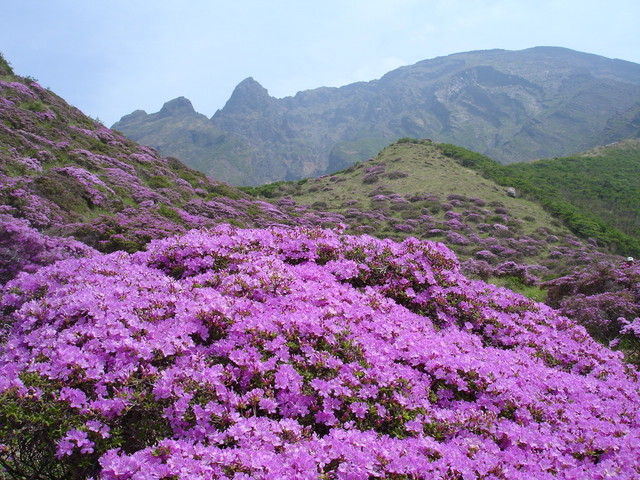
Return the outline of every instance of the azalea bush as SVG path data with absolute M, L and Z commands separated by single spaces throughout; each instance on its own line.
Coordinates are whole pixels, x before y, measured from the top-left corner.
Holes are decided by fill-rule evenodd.
M 15 277 L 19 272 L 34 272 L 40 267 L 54 263 L 60 259 L 91 256 L 96 253 L 93 249 L 84 244 L 69 238 L 52 237 L 44 235 L 31 227 L 28 221 L 22 219 L 18 219 L 6 214 L 0 214 L 0 285 Z
M 181 479 L 371 479 L 555 479 L 638 478 L 640 473 L 640 386 L 636 371 L 621 360 L 621 356 L 593 341 L 583 328 L 549 308 L 506 290 L 463 277 L 454 256 L 443 244 L 407 239 L 401 243 L 310 228 L 239 229 L 222 226 L 150 243 L 146 251 L 133 254 L 121 252 L 59 262 L 7 282 L 0 299 L 6 333 L 0 352 L 0 468 L 8 478 Z
M 571 274 L 546 283 L 548 303 L 587 328 L 590 334 L 601 342 L 623 351 L 630 362 L 640 365 L 640 265 L 632 262 L 601 263 L 586 269 L 581 269 Z

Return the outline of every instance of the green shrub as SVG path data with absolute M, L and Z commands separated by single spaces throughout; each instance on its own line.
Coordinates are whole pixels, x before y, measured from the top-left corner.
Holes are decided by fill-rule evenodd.
M 159 213 L 166 218 L 174 222 L 178 223 L 182 223 L 182 218 L 176 209 L 170 207 L 165 204 L 160 204 L 158 208 L 158 213 Z
M 167 177 L 160 175 L 153 175 L 147 182 L 148 186 L 155 189 L 160 188 L 171 188 L 173 185 L 171 181 Z
M 207 190 L 210 194 L 206 198 L 224 197 L 229 198 L 235 200 L 242 198 L 242 195 L 241 191 L 233 187 L 221 183 L 219 184 L 211 185 L 207 186 Z
M 58 205 L 64 210 L 70 212 L 85 213 L 89 210 L 91 202 L 85 189 L 79 181 L 71 177 L 64 176 L 56 172 L 50 171 L 35 178 L 34 185 L 36 193 Z

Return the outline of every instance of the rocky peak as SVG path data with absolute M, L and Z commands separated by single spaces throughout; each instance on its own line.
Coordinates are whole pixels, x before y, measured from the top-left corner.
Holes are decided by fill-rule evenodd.
M 127 115 L 123 116 L 120 120 L 120 121 L 115 124 L 114 123 L 114 128 L 118 128 L 116 125 L 120 124 L 125 123 L 125 124 L 131 121 L 136 121 L 136 120 L 140 121 L 147 117 L 148 115 L 146 111 L 139 109 L 138 109 Z
M 191 114 L 196 113 L 194 108 L 191 102 L 186 97 L 181 96 L 165 103 L 159 113 L 163 116 L 175 116 Z
M 260 112 L 265 110 L 273 104 L 274 100 L 269 94 L 267 89 L 262 86 L 259 82 L 255 81 L 252 77 L 248 77 L 237 85 L 229 99 L 221 111 L 226 114 L 242 114 L 250 112 Z

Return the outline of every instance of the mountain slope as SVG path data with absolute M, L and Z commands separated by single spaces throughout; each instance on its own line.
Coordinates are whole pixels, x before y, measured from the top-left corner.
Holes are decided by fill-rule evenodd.
M 553 189 L 565 200 L 578 208 L 583 212 L 588 212 L 603 222 L 607 223 L 636 238 L 640 238 L 640 140 L 635 139 L 618 142 L 586 152 L 566 157 L 510 165 L 504 170 L 515 177 Z
M 0 193 L 0 260 L 8 273 L 0 275 L 0 282 L 15 273 L 12 266 L 52 261 L 60 255 L 45 256 L 45 250 L 56 251 L 49 240 L 39 237 L 38 232 L 61 236 L 73 236 L 91 246 L 103 251 L 123 250 L 134 251 L 143 247 L 150 239 L 185 232 L 192 228 L 211 227 L 220 223 L 234 223 L 241 226 L 264 226 L 274 223 L 289 223 L 293 220 L 268 203 L 259 202 L 226 184 L 215 181 L 172 158 L 162 157 L 154 150 L 137 144 L 91 119 L 56 95 L 30 79 L 15 76 L 6 62 L 0 57 Z M 73 245 L 65 244 L 60 251 L 68 251 Z
M 602 144 L 638 135 L 640 103 L 640 65 L 559 48 L 538 47 L 521 51 L 493 50 L 461 53 L 424 61 L 392 71 L 378 80 L 356 83 L 338 88 L 319 88 L 281 99 L 273 98 L 255 79 L 249 78 L 238 84 L 226 105 L 214 114 L 209 123 L 192 110 L 174 115 L 136 113 L 123 118 L 113 126 L 136 141 L 158 148 L 163 153 L 177 156 L 193 167 L 236 184 L 255 185 L 280 180 L 291 180 L 335 171 L 375 154 L 385 145 L 401 137 L 429 138 L 464 146 L 506 163 L 571 154 Z

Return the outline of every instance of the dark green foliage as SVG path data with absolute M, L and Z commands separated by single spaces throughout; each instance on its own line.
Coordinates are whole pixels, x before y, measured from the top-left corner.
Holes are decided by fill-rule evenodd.
M 44 112 L 48 110 L 48 107 L 40 99 L 34 100 L 33 100 L 21 103 L 21 107 L 33 112 Z
M 169 434 L 167 422 L 162 415 L 163 405 L 146 390 L 146 382 L 136 384 L 135 400 L 123 416 L 111 425 L 110 435 L 106 438 L 89 430 L 89 437 L 95 444 L 91 452 L 83 454 L 76 452 L 59 458 L 56 454 L 56 440 L 62 438 L 71 428 L 86 431 L 85 421 L 95 419 L 82 414 L 63 402 L 56 401 L 55 389 L 61 387 L 33 373 L 22 376 L 26 386 L 35 392 L 38 388 L 42 394 L 25 397 L 9 390 L 0 396 L 0 434 L 4 440 L 11 439 L 4 449 L 0 446 L 0 478 L 53 480 L 62 479 L 80 480 L 95 476 L 99 471 L 99 458 L 109 449 L 120 448 L 129 453 L 144 448 Z
M 57 401 L 51 391 L 53 387 L 36 373 L 24 375 L 23 382 L 34 391 L 39 388 L 43 393 L 25 398 L 9 390 L 0 396 L 0 400 L 3 407 L 0 411 L 0 433 L 3 439 L 12 439 L 5 450 L 0 450 L 0 468 L 9 476 L 0 478 L 25 479 L 29 478 L 46 480 L 61 479 L 84 479 L 98 472 L 98 454 L 83 456 L 75 454 L 61 460 L 56 457 L 56 442 L 51 440 L 61 438 L 68 430 L 81 426 L 84 419 L 68 406 Z M 114 444 L 114 439 L 108 441 L 96 438 L 98 449 L 106 450 L 120 445 Z
M 209 198 L 220 197 L 224 197 L 229 198 L 235 200 L 242 198 L 242 193 L 237 189 L 225 184 L 220 183 L 220 184 L 211 185 L 207 186 L 208 196 Z
M 182 219 L 177 210 L 164 204 L 160 204 L 158 208 L 158 212 L 163 216 L 168 219 L 177 223 L 181 223 Z
M 0 75 L 7 76 L 12 75 L 14 74 L 12 69 L 9 63 L 4 57 L 0 51 Z
M 280 181 L 256 187 L 247 186 L 245 187 L 239 187 L 239 191 L 240 190 L 251 195 L 257 197 L 272 198 L 276 198 L 282 195 L 281 187 L 288 185 L 293 185 L 295 182 L 285 181 Z M 301 185 L 307 182 L 301 180 L 299 184 Z
M 191 169 L 184 164 L 179 160 L 173 157 L 167 157 L 167 163 L 170 169 L 172 169 L 179 177 L 188 182 L 194 187 L 199 187 L 203 184 L 209 183 L 205 174 L 199 171 Z
M 396 143 L 400 144 L 405 143 L 412 143 L 419 144 L 420 142 L 420 140 L 413 138 L 409 137 L 406 137 L 398 139 Z
M 597 155 L 585 154 L 508 166 L 506 170 L 519 178 L 527 178 L 531 183 L 553 186 L 564 200 L 569 201 L 581 211 L 590 211 L 625 233 L 636 237 L 640 236 L 640 144 L 635 144 L 635 147 L 625 148 L 610 147 Z
M 500 169 L 501 165 L 494 160 L 486 156 L 459 146 L 445 143 L 440 143 L 435 145 L 444 155 L 458 160 L 461 165 L 465 167 L 480 170 L 486 173 L 495 171 Z
M 170 188 L 173 186 L 171 182 L 167 177 L 159 175 L 153 175 L 146 183 L 152 188 Z
M 446 155 L 456 159 L 464 166 L 481 172 L 487 177 L 504 186 L 515 188 L 521 195 L 540 202 L 546 210 L 563 221 L 573 232 L 585 238 L 594 238 L 600 243 L 623 255 L 640 256 L 640 194 L 638 188 L 640 184 L 640 147 L 611 148 L 598 155 L 565 157 L 503 166 L 487 157 L 454 145 L 439 144 L 438 148 Z
M 37 194 L 51 201 L 59 206 L 64 210 L 68 212 L 75 212 L 79 214 L 85 213 L 90 209 L 91 202 L 86 190 L 79 181 L 71 177 L 65 176 L 53 171 L 50 171 L 45 174 L 38 176 L 34 181 L 35 190 Z

